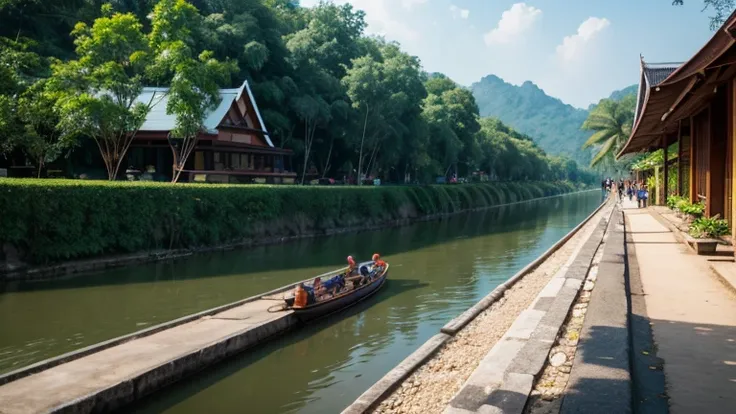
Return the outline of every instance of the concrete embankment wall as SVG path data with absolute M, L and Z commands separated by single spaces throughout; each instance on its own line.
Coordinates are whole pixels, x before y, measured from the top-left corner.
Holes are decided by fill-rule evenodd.
M 93 182 L 65 180 L 24 180 L 0 179 L 0 211 L 4 212 L 0 225 L 0 279 L 27 279 L 51 277 L 71 273 L 184 256 L 198 252 L 280 242 L 300 238 L 402 225 L 418 221 L 434 219 L 452 214 L 579 191 L 579 186 L 568 182 L 501 182 L 455 185 L 362 187 L 329 187 L 173 185 L 155 183 Z

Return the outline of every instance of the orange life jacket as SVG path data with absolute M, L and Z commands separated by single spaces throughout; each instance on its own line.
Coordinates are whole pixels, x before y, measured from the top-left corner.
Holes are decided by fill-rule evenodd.
M 298 285 L 295 291 L 295 299 L 293 307 L 296 308 L 302 308 L 306 306 L 308 301 L 308 295 L 305 289 Z

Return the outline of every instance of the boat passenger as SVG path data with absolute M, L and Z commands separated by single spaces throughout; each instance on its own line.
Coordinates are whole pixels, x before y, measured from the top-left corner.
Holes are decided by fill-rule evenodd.
M 346 276 L 350 276 L 351 275 L 355 272 L 357 266 L 352 256 L 348 256 L 347 258 L 348 264 L 348 268 L 346 274 Z
M 377 253 L 375 253 L 372 257 L 372 259 L 374 263 L 374 267 L 378 267 L 383 268 L 386 266 L 386 262 L 380 259 L 380 255 Z
M 322 285 L 325 292 L 332 293 L 333 295 L 340 291 L 345 285 L 345 280 L 343 275 L 338 275 L 323 282 Z
M 308 294 L 303 283 L 300 283 L 295 290 L 295 298 L 293 306 L 295 308 L 302 308 L 307 306 L 308 300 Z
M 321 277 L 316 277 L 313 283 L 313 289 L 315 293 L 315 296 L 319 297 L 323 292 L 324 291 L 324 287 L 321 281 Z

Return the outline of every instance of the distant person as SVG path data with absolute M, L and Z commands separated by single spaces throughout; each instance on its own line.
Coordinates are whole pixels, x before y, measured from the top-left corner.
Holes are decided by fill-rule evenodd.
M 627 189 L 627 195 L 629 199 L 629 201 L 632 201 L 634 193 L 634 187 L 631 185 L 629 185 Z
M 641 186 L 637 193 L 638 207 L 641 208 L 646 208 L 647 206 L 648 192 L 646 186 Z
M 622 179 L 621 179 L 618 184 L 618 192 L 619 200 L 622 201 L 623 201 L 624 191 L 624 183 Z

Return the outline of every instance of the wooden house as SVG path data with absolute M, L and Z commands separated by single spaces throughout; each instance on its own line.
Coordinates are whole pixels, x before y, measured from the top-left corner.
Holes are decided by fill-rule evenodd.
M 617 156 L 668 147 L 673 143 L 679 143 L 678 161 L 675 165 L 679 170 L 677 192 L 690 198 L 692 202 L 705 201 L 707 216 L 719 215 L 728 220 L 734 234 L 736 230 L 733 219 L 734 205 L 734 171 L 736 167 L 734 145 L 736 136 L 736 11 L 726 21 L 710 40 L 689 61 L 679 64 L 649 65 L 642 61 L 642 76 L 634 124 L 631 135 Z M 668 175 L 672 169 L 664 168 L 664 182 L 668 182 Z M 664 165 L 668 165 L 668 159 L 665 155 Z M 663 194 L 662 203 L 668 194 Z
M 296 175 L 287 168 L 291 151 L 274 146 L 248 83 L 244 82 L 240 88 L 220 90 L 221 101 L 218 106 L 209 112 L 204 121 L 204 127 L 194 151 L 185 164 L 180 181 L 240 183 L 293 183 Z M 153 169 L 159 174 L 172 176 L 173 156 L 167 137 L 175 125 L 175 117 L 166 113 L 168 101 L 168 88 L 149 88 L 144 89 L 137 101 L 153 105 L 131 145 L 125 165 L 134 170 L 143 171 Z

